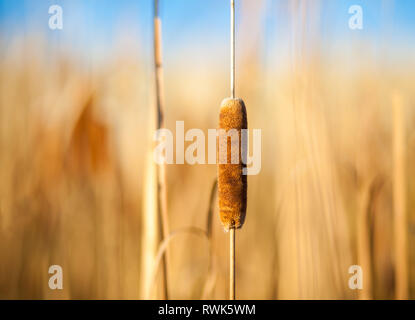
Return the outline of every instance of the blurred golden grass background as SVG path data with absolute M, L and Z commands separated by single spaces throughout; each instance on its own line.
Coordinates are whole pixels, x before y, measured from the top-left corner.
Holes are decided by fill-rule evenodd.
M 415 219 L 414 169 L 415 145 L 415 69 L 405 65 L 392 66 L 371 56 L 370 44 L 358 44 L 353 69 L 339 56 L 326 59 L 318 35 L 318 6 L 302 1 L 290 1 L 285 9 L 291 24 L 286 28 L 292 51 L 284 67 L 263 66 L 259 43 L 263 40 L 260 28 L 264 12 L 259 2 L 245 2 L 241 9 L 240 41 L 246 44 L 238 56 L 237 93 L 247 104 L 249 128 L 262 128 L 262 169 L 259 175 L 249 177 L 247 218 L 243 229 L 237 232 L 237 299 L 390 299 L 396 297 L 396 249 L 394 242 L 398 231 L 408 236 L 408 298 L 415 297 L 414 261 Z M 148 212 L 154 211 L 154 173 L 146 160 L 151 153 L 152 128 L 154 117 L 154 78 L 149 60 L 134 52 L 122 51 L 97 67 L 86 67 L 65 50 L 50 51 L 42 36 L 34 35 L 17 38 L 1 54 L 0 69 L 0 298 L 73 299 L 144 299 L 149 270 L 153 270 L 157 244 L 144 242 L 145 237 L 158 232 L 144 227 Z M 213 255 L 210 263 L 208 242 L 195 234 L 179 234 L 170 243 L 170 297 L 174 299 L 223 299 L 227 297 L 228 239 L 220 224 L 215 202 L 210 243 Z M 228 95 L 228 72 L 210 63 L 196 66 L 185 62 L 188 57 L 173 58 L 165 51 L 175 63 L 165 65 L 166 127 L 175 130 L 175 121 L 185 120 L 185 128 L 216 128 L 220 101 Z M 211 188 L 216 176 L 216 167 L 209 165 L 168 165 L 167 171 L 168 209 L 171 231 L 191 226 L 206 230 Z M 365 286 L 360 293 L 348 289 L 348 267 L 355 264 L 363 265 Z M 51 291 L 48 287 L 48 267 L 54 263 L 63 267 L 64 290 Z M 396 230 L 395 211 L 407 213 L 407 223 Z M 157 298 L 159 292 L 155 283 L 149 298 Z

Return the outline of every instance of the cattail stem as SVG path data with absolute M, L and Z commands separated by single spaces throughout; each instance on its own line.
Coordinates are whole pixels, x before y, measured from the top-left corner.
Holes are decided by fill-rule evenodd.
M 231 37 L 230 35 L 231 43 L 231 64 L 230 84 L 231 88 L 231 96 L 234 100 L 235 96 L 235 5 L 234 0 L 231 0 L 231 15 L 230 19 Z M 233 226 L 230 230 L 230 276 L 229 280 L 230 280 L 229 286 L 230 294 L 230 300 L 235 300 L 235 229 Z
M 154 0 L 154 61 L 155 71 L 156 91 L 157 113 L 157 129 L 164 128 L 164 98 L 163 75 L 162 52 L 161 43 L 162 45 L 161 28 L 161 20 L 159 16 L 159 0 Z M 166 172 L 165 164 L 160 164 L 157 169 L 158 191 L 158 205 L 160 228 L 160 232 L 162 236 L 162 241 L 167 238 L 169 233 L 167 209 Z M 162 260 L 163 272 L 163 294 L 162 299 L 168 299 L 168 266 L 169 256 L 167 248 L 166 253 Z
M 230 229 L 230 275 L 229 292 L 230 294 L 229 299 L 231 300 L 235 300 L 235 283 L 236 285 L 235 278 L 235 250 L 235 231 L 236 231 L 234 227 L 233 227 L 231 228 Z
M 230 38 L 231 40 L 231 64 L 230 84 L 231 88 L 231 96 L 234 100 L 235 96 L 235 5 L 234 0 L 231 0 L 231 13 L 230 22 L 231 34 Z M 229 285 L 230 295 L 230 300 L 235 300 L 235 229 L 233 226 L 230 230 L 230 281 Z
M 231 50 L 231 54 L 230 58 L 231 60 L 230 76 L 231 96 L 233 98 L 235 98 L 235 7 L 234 0 L 231 0 L 231 19 L 230 24 L 231 30 L 231 35 L 230 40 L 231 38 L 231 46 L 230 44 Z

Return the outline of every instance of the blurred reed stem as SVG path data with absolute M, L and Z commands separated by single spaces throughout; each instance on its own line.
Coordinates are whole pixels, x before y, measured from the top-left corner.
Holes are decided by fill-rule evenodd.
M 358 296 L 360 300 L 368 300 L 372 299 L 372 273 L 371 250 L 370 240 L 371 236 L 371 230 L 369 220 L 370 197 L 371 187 L 371 179 L 362 182 L 363 184 L 359 193 L 358 204 L 357 233 L 357 248 L 358 262 L 363 271 L 363 289 L 358 291 Z
M 229 285 L 230 295 L 230 300 L 235 300 L 235 231 L 235 227 L 230 228 L 230 281 Z
M 394 235 L 395 257 L 395 267 L 396 299 L 403 300 L 408 298 L 408 270 L 407 251 L 406 208 L 406 172 L 405 149 L 405 125 L 404 108 L 401 96 L 396 92 L 393 97 L 393 188 L 394 210 Z
M 154 0 L 154 56 L 155 70 L 156 92 L 157 116 L 157 130 L 165 127 L 164 119 L 164 96 L 163 75 L 162 52 L 162 29 L 161 20 L 159 16 L 159 0 Z M 167 206 L 166 168 L 164 163 L 157 166 L 158 194 L 158 201 L 159 221 L 160 231 L 162 235 L 162 240 L 165 240 L 169 234 Z M 166 247 L 166 253 L 162 259 L 163 273 L 162 271 L 163 283 L 163 299 L 168 299 L 168 271 L 169 251 Z

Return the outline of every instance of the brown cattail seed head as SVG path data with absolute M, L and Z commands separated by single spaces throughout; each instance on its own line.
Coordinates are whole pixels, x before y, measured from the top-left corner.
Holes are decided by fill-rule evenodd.
M 247 141 L 242 141 L 241 129 L 247 129 L 247 116 L 244 102 L 240 99 L 226 98 L 221 103 L 219 120 L 218 149 L 218 192 L 220 215 L 221 221 L 226 231 L 232 228 L 241 228 L 245 220 L 247 201 L 247 176 L 243 174 L 243 170 L 246 166 L 243 162 L 242 154 L 247 152 L 247 147 L 241 145 Z

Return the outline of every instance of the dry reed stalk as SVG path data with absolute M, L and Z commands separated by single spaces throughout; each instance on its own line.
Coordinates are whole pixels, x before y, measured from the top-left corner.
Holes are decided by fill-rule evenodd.
M 371 159 L 373 150 L 371 147 L 373 144 L 371 126 L 375 118 L 373 111 L 369 109 L 360 115 L 361 123 L 360 121 L 361 130 L 358 136 L 361 150 L 357 151 L 355 160 L 357 184 L 356 203 L 356 242 L 357 264 L 363 269 L 363 289 L 357 291 L 357 296 L 359 300 L 369 300 L 373 298 L 374 265 L 373 260 L 373 245 L 372 241 L 373 233 L 373 220 L 371 216 L 371 211 L 373 207 L 373 193 L 376 188 L 378 181 L 378 171 Z
M 160 245 L 157 253 L 153 270 L 150 280 L 153 284 L 159 268 L 160 263 L 165 255 L 168 247 L 171 242 L 180 235 L 194 235 L 206 239 L 208 243 L 209 260 L 211 260 L 213 251 L 211 247 L 211 242 L 206 231 L 197 227 L 186 227 L 172 232 L 162 241 Z
M 207 217 L 207 222 L 206 231 L 196 227 L 187 227 L 171 232 L 161 243 L 159 247 L 150 271 L 147 281 L 153 284 L 160 264 L 170 243 L 179 235 L 183 235 L 183 234 L 199 236 L 206 239 L 208 244 L 209 264 L 206 281 L 203 287 L 201 298 L 204 299 L 210 294 L 213 288 L 216 277 L 216 273 L 214 259 L 214 253 L 212 243 L 212 220 L 214 208 L 214 203 L 217 186 L 217 181 L 216 178 L 213 184 L 210 195 Z M 149 292 L 146 294 L 150 297 L 152 289 L 149 285 Z
M 347 271 L 351 263 L 349 243 L 349 236 L 346 211 L 340 193 L 340 185 L 336 170 L 333 148 L 331 144 L 330 133 L 327 127 L 326 106 L 321 99 L 321 88 L 318 88 L 321 63 L 315 53 L 320 48 L 315 36 L 318 29 L 312 22 L 316 20 L 312 8 L 314 2 L 291 2 L 292 38 L 292 80 L 286 102 L 279 108 L 275 126 L 278 131 L 275 135 L 275 142 L 282 145 L 277 169 L 280 178 L 277 229 L 278 275 L 278 299 L 346 299 L 350 294 L 350 290 L 347 286 L 348 276 Z
M 146 300 L 151 299 L 150 293 L 152 284 L 151 277 L 155 263 L 159 235 L 158 234 L 158 219 L 157 214 L 158 210 L 157 203 L 157 193 L 156 166 L 153 159 L 153 155 L 150 148 L 147 154 L 145 176 L 144 180 L 143 197 L 142 226 L 141 272 L 141 297 Z
M 358 291 L 358 298 L 361 300 L 368 300 L 372 299 L 372 274 L 371 251 L 370 239 L 371 235 L 370 233 L 371 229 L 369 225 L 369 219 L 370 197 L 372 182 L 373 181 L 369 180 L 364 182 L 359 193 L 358 202 L 357 233 L 357 257 L 359 266 L 361 267 L 364 273 L 363 280 L 363 289 Z
M 214 209 L 214 202 L 216 198 L 215 196 L 217 192 L 217 185 L 218 183 L 216 178 L 211 188 L 211 192 L 210 194 L 208 210 L 207 215 L 206 226 L 207 234 L 210 240 L 212 237 L 212 225 L 213 221 L 212 220 Z
M 216 274 L 214 258 L 212 240 L 212 227 L 213 219 L 212 221 L 213 216 L 216 197 L 215 196 L 217 193 L 217 179 L 215 179 L 213 184 L 211 190 L 207 215 L 206 226 L 206 232 L 210 246 L 210 255 L 209 253 L 210 258 L 209 260 L 208 275 L 203 288 L 202 293 L 202 299 L 206 299 L 211 293 L 213 289 L 215 282 L 216 278 Z
M 261 0 L 255 1 L 247 1 L 241 2 L 241 17 L 239 25 L 239 30 L 244 36 L 244 49 L 241 53 L 241 64 L 245 67 L 241 70 L 239 80 L 240 78 L 239 87 L 243 90 L 245 98 L 249 97 L 254 100 L 258 100 L 262 99 L 264 95 L 260 95 L 262 82 L 261 77 L 262 77 L 261 70 L 262 51 L 258 49 L 258 44 L 263 43 L 266 33 L 265 29 L 267 18 L 267 1 Z M 250 115 L 255 117 L 255 114 Z
M 407 223 L 406 212 L 406 183 L 405 138 L 405 124 L 404 107 L 402 97 L 396 92 L 393 97 L 393 188 L 394 210 L 394 234 L 395 256 L 395 267 L 396 299 L 402 300 L 408 298 L 408 271 L 407 248 L 407 231 L 406 227 Z
M 159 0 L 154 0 L 154 57 L 155 69 L 156 91 L 157 115 L 157 129 L 160 129 L 164 127 L 164 96 L 163 75 L 162 52 L 162 31 L 161 20 L 159 14 Z M 167 206 L 167 198 L 166 167 L 164 163 L 157 166 L 158 196 L 158 206 L 160 231 L 162 235 L 162 239 L 166 239 L 169 234 Z M 168 299 L 168 266 L 169 256 L 167 248 L 166 253 L 163 257 L 163 280 L 164 286 L 163 295 L 163 299 Z

